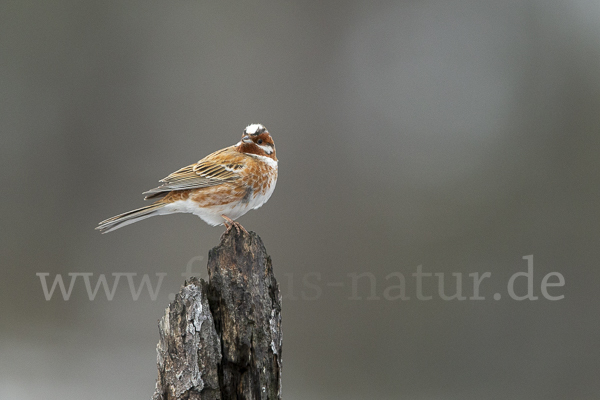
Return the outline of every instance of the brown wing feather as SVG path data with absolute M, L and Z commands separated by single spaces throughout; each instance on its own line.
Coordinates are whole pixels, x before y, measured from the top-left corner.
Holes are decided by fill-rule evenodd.
M 161 180 L 162 185 L 143 193 L 147 195 L 144 199 L 153 199 L 164 197 L 168 192 L 176 190 L 185 190 L 213 186 L 232 181 L 239 178 L 240 165 L 244 164 L 244 155 L 236 152 L 234 146 L 213 153 L 194 164 L 189 165 L 178 170 Z

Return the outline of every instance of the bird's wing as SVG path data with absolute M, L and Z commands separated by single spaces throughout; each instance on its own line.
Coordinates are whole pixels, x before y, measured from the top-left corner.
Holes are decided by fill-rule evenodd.
M 147 195 L 144 199 L 154 199 L 162 197 L 171 191 L 193 189 L 218 185 L 235 180 L 239 178 L 239 173 L 245 166 L 244 155 L 237 152 L 233 146 L 213 153 L 194 164 L 189 165 L 178 170 L 161 180 L 162 185 L 143 193 Z

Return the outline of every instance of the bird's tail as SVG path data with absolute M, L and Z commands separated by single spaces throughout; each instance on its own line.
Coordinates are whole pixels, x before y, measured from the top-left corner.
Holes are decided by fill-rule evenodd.
M 144 219 L 157 215 L 161 215 L 161 209 L 168 203 L 157 202 L 156 203 L 140 208 L 124 213 L 118 215 L 105 220 L 99 223 L 99 226 L 95 228 L 104 234 Z

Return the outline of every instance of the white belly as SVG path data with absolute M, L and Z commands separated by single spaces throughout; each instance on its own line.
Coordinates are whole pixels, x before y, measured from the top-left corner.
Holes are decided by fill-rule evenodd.
M 197 215 L 210 226 L 223 225 L 225 221 L 221 215 L 225 215 L 233 220 L 237 219 L 249 211 L 261 207 L 271 196 L 275 188 L 277 179 L 275 177 L 272 182 L 264 194 L 258 193 L 255 195 L 252 194 L 247 202 L 241 201 L 215 206 L 205 207 L 201 207 L 195 202 L 190 199 L 177 201 L 165 206 L 167 213 L 191 213 Z

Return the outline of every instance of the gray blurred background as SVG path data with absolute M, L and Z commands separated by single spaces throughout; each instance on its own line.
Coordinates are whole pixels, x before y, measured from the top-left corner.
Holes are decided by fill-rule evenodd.
M 218 244 L 223 227 L 212 228 L 194 216 L 183 214 L 149 219 L 103 236 L 93 229 L 100 220 L 143 205 L 141 193 L 172 172 L 238 140 L 244 126 L 263 122 L 274 136 L 280 161 L 278 186 L 269 203 L 239 219 L 246 228 L 260 234 L 271 256 L 283 294 L 284 357 L 283 392 L 284 399 L 600 399 L 599 271 L 600 5 L 594 1 L 338 1 L 334 2 L 56 1 L 2 1 L 0 7 L 1 239 L 0 399 L 149 399 L 154 390 L 159 318 L 182 282 L 187 264 L 204 275 L 208 250 Z M 167 273 L 155 301 L 145 289 L 135 302 L 123 277 L 111 302 L 101 290 L 91 302 L 80 276 L 67 302 L 58 291 L 46 302 L 38 273 L 49 273 L 48 280 L 76 272 L 91 272 L 93 286 L 101 274 L 134 273 L 137 286 L 145 273 L 156 286 L 156 273 Z M 412 275 L 420 264 L 425 272 L 445 273 L 447 293 L 454 293 L 452 273 L 463 273 L 463 294 L 473 296 L 471 273 L 492 273 L 480 288 L 485 300 L 442 301 L 434 278 L 424 286 L 432 301 L 417 300 Z M 534 291 L 539 300 L 515 301 L 507 295 L 507 280 L 528 267 L 522 256 L 534 254 Z M 561 301 L 546 300 L 539 291 L 542 279 L 549 271 L 563 274 L 566 286 L 549 288 L 550 295 L 565 295 Z M 396 272 L 406 275 L 408 300 L 387 300 L 383 290 L 399 281 L 385 278 Z M 352 293 L 352 274 L 371 273 L 379 299 L 370 300 L 369 277 L 359 279 L 356 293 Z M 525 294 L 525 278 L 519 278 L 516 291 Z

